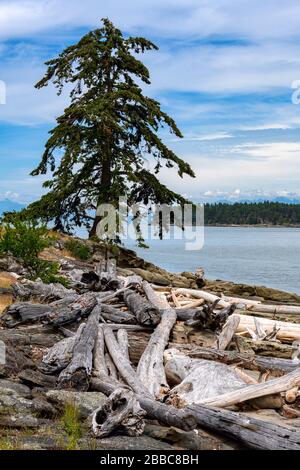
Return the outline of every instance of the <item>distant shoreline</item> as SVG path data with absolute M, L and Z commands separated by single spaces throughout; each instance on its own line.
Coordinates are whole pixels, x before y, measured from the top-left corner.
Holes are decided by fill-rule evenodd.
M 222 227 L 227 228 L 225 227 L 232 228 L 239 228 L 237 227 L 246 228 L 300 228 L 300 224 L 295 225 L 289 224 L 278 225 L 266 224 L 204 224 L 204 227 Z

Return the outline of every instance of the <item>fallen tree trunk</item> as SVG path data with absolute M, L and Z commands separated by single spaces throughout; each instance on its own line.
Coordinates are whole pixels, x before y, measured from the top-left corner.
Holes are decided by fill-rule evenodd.
M 15 298 L 19 298 L 24 300 L 28 300 L 37 297 L 41 300 L 46 301 L 52 301 L 65 298 L 65 297 L 76 294 L 75 290 L 65 288 L 62 284 L 46 284 L 41 281 L 35 281 L 25 280 L 20 283 L 15 283 L 12 287 Z
M 150 326 L 159 324 L 160 318 L 160 314 L 159 310 L 155 306 L 145 299 L 139 294 L 131 290 L 127 290 L 124 294 L 124 300 L 126 305 L 130 311 L 134 314 L 136 319 L 139 324 L 144 325 Z
M 246 311 L 251 311 L 263 313 L 280 314 L 287 315 L 291 314 L 292 315 L 299 315 L 300 313 L 300 306 L 282 305 L 271 305 L 265 304 L 259 303 L 261 304 L 250 305 L 246 307 Z
M 45 323 L 55 326 L 59 326 L 74 322 L 89 315 L 97 304 L 97 299 L 93 293 L 88 292 L 80 296 L 73 302 L 67 306 L 63 308 L 56 308 L 51 311 L 45 315 L 44 320 Z
M 98 333 L 99 315 L 99 307 L 95 307 L 90 315 L 85 326 L 80 335 L 76 340 L 74 346 L 72 359 L 68 367 L 61 372 L 58 379 L 58 388 L 65 389 L 76 389 L 82 391 L 88 390 L 89 384 L 89 379 L 91 374 L 93 361 L 93 351 Z
M 108 375 L 108 371 L 105 360 L 105 346 L 104 335 L 102 326 L 99 325 L 93 354 L 93 374 L 96 378 L 97 377 L 105 375 Z
M 72 358 L 74 346 L 76 341 L 80 336 L 86 323 L 82 323 L 79 327 L 75 335 L 70 337 L 65 338 L 57 343 L 51 348 L 48 351 L 43 357 L 42 362 L 39 369 L 46 374 L 53 374 L 59 372 L 67 367 L 70 362 Z
M 218 361 L 230 365 L 239 365 L 239 367 L 250 370 L 257 370 L 262 372 L 271 371 L 273 375 L 281 376 L 296 369 L 299 365 L 293 360 L 253 355 L 245 353 L 241 353 L 234 351 L 223 351 L 210 348 L 206 348 L 190 344 L 186 345 L 185 344 L 169 343 L 170 348 L 175 348 L 192 358 L 207 359 L 207 360 Z
M 109 328 L 103 326 L 103 331 L 104 335 L 105 343 L 111 357 L 120 375 L 131 388 L 131 389 L 137 393 L 143 394 L 146 396 L 150 394 L 147 389 L 137 375 L 135 371 L 132 367 L 128 359 L 124 355 L 114 335 L 113 331 Z
M 154 399 L 146 397 L 142 395 L 137 395 L 137 397 L 141 407 L 147 412 L 148 417 L 168 426 L 172 426 L 188 431 L 196 428 L 196 421 L 191 411 L 187 410 L 180 410 L 156 401 Z M 105 376 L 100 379 L 91 378 L 91 390 L 99 391 L 109 396 L 114 390 L 120 386 L 120 382 L 113 382 Z
M 191 295 L 193 298 L 202 299 L 210 303 L 215 303 L 218 299 L 218 306 L 223 308 L 228 307 L 232 304 L 231 303 L 224 300 L 220 297 L 216 295 L 210 293 L 206 291 L 183 288 L 177 288 L 175 292 L 186 295 Z
M 143 287 L 147 289 L 148 295 L 152 296 L 152 303 L 155 302 L 157 308 L 158 305 L 163 306 L 161 321 L 154 332 L 151 336 L 148 344 L 139 361 L 137 371 L 138 376 L 146 388 L 152 395 L 158 399 L 162 399 L 168 392 L 169 388 L 166 377 L 163 361 L 163 357 L 164 351 L 168 343 L 171 331 L 176 322 L 176 311 L 173 309 L 168 307 L 168 303 L 166 299 L 159 298 L 150 285 L 143 283 Z
M 246 315 L 242 315 L 235 313 L 231 316 L 237 316 L 241 319 L 237 328 L 237 333 L 247 332 L 247 327 L 255 332 L 255 317 L 258 320 L 260 325 L 267 334 L 273 333 L 274 328 L 280 328 L 275 337 L 281 341 L 288 342 L 292 342 L 295 340 L 300 340 L 300 324 L 278 321 L 265 318 L 257 317 Z
M 293 371 L 284 376 L 270 380 L 264 383 L 260 383 L 255 385 L 250 385 L 240 390 L 222 394 L 218 394 L 213 398 L 202 400 L 201 403 L 211 406 L 218 407 L 226 407 L 238 404 L 252 399 L 283 392 L 300 386 L 300 366 Z
M 237 316 L 232 316 L 234 315 L 230 316 L 217 339 L 217 340 L 214 346 L 217 349 L 222 350 L 226 350 L 227 347 L 231 341 L 237 329 L 240 322 L 240 318 Z
M 210 407 L 202 405 L 190 405 L 185 410 L 192 412 L 199 426 L 204 427 L 210 430 L 227 436 L 244 443 L 249 448 L 265 450 L 300 450 L 300 432 L 298 428 L 285 427 L 274 423 L 246 416 L 240 413 Z
M 116 308 L 113 306 L 102 303 L 100 303 L 101 309 L 101 316 L 107 321 L 114 323 L 136 324 L 136 317 L 129 312 L 125 312 L 121 310 Z
M 145 410 L 142 409 L 134 393 L 130 390 L 124 387 L 118 388 L 110 395 L 105 403 L 93 413 L 92 422 L 92 428 L 93 432 L 98 438 L 102 438 L 116 432 L 120 431 L 130 436 L 138 436 L 143 434 L 145 426 L 144 418 L 146 414 Z

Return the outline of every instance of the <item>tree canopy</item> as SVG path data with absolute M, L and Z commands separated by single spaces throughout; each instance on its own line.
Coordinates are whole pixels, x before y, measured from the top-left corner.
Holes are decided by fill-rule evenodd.
M 94 235 L 99 218 L 95 211 L 100 204 L 109 203 L 117 206 L 119 196 L 126 196 L 129 203 L 182 204 L 186 202 L 184 198 L 168 188 L 160 182 L 157 175 L 163 165 L 168 168 L 175 167 L 180 177 L 186 174 L 194 178 L 194 173 L 190 166 L 165 145 L 159 134 L 160 128 L 166 128 L 178 137 L 183 137 L 173 119 L 161 109 L 159 102 L 144 95 L 140 84 L 150 84 L 149 72 L 145 65 L 137 58 L 138 54 L 158 49 L 153 43 L 142 37 L 126 37 L 107 19 L 103 19 L 102 27 L 88 33 L 76 44 L 66 48 L 57 58 L 46 62 L 48 68 L 44 77 L 36 84 L 36 88 L 42 88 L 53 82 L 60 95 L 65 86 L 70 92 L 70 103 L 62 115 L 57 118 L 57 125 L 51 131 L 40 163 L 31 175 L 52 175 L 43 185 L 49 191 L 25 210 L 24 215 L 48 222 L 53 221 L 56 229 L 69 231 L 76 226 L 86 226 L 90 231 L 90 235 Z M 145 163 L 149 156 L 154 163 L 153 170 L 149 170 Z

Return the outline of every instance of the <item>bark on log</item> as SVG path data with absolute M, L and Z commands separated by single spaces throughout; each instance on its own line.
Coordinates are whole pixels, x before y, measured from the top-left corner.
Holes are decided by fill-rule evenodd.
M 116 308 L 113 306 L 102 303 L 100 303 L 101 309 L 101 316 L 107 321 L 120 324 L 122 323 L 129 324 L 135 324 L 136 322 L 136 317 L 129 312 L 126 312 Z
M 186 409 L 192 412 L 199 426 L 204 427 L 210 430 L 227 436 L 243 443 L 249 448 L 265 450 L 300 450 L 300 433 L 298 428 L 285 427 L 274 423 L 246 416 L 240 413 L 210 407 L 202 405 L 191 405 Z
M 93 351 L 98 332 L 99 316 L 99 307 L 95 307 L 90 315 L 85 326 L 80 335 L 76 340 L 74 346 L 72 359 L 67 368 L 63 370 L 59 376 L 58 383 L 58 387 L 62 389 L 72 389 L 72 388 L 83 391 L 88 390 L 90 374 L 91 375 L 93 359 Z
M 136 395 L 141 406 L 147 413 L 148 417 L 168 426 L 172 426 L 188 431 L 196 428 L 196 421 L 191 411 L 187 410 L 179 410 L 175 408 L 156 401 L 154 399 L 148 398 L 142 395 Z M 117 382 L 113 382 L 104 377 L 100 379 L 91 378 L 91 390 L 99 391 L 109 396 L 116 388 L 121 385 Z
M 124 294 L 124 300 L 126 305 L 133 314 L 134 314 L 137 321 L 140 325 L 154 326 L 158 324 L 160 320 L 160 313 L 158 309 L 148 301 L 141 296 L 140 294 L 136 293 L 131 290 L 127 290 Z
M 217 395 L 214 398 L 202 400 L 202 404 L 217 407 L 226 407 L 238 404 L 248 400 L 273 394 L 284 392 L 295 387 L 300 387 L 300 366 L 298 368 L 284 376 L 270 380 L 266 382 L 255 385 L 250 385 L 241 390 Z
M 113 392 L 108 398 L 104 405 L 99 408 L 93 413 L 92 422 L 92 426 L 93 432 L 98 438 L 102 438 L 108 436 L 114 432 L 120 432 L 130 436 L 138 436 L 143 434 L 145 425 L 144 419 L 146 412 L 141 407 L 134 393 L 130 390 L 121 386 Z
M 74 322 L 89 315 L 97 304 L 97 299 L 93 293 L 87 293 L 80 296 L 73 302 L 69 305 L 64 308 L 56 308 L 49 312 L 44 318 L 44 322 L 51 325 L 55 326 L 59 326 Z

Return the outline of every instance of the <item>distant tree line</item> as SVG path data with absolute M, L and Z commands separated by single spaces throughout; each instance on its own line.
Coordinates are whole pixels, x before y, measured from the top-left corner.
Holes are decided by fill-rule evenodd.
M 205 210 L 204 215 L 205 225 L 212 225 L 225 224 L 244 225 L 242 224 L 251 225 L 267 224 L 270 225 L 300 225 L 300 204 L 291 204 L 272 202 L 260 202 L 258 203 L 237 203 L 231 204 L 225 203 L 205 204 Z

